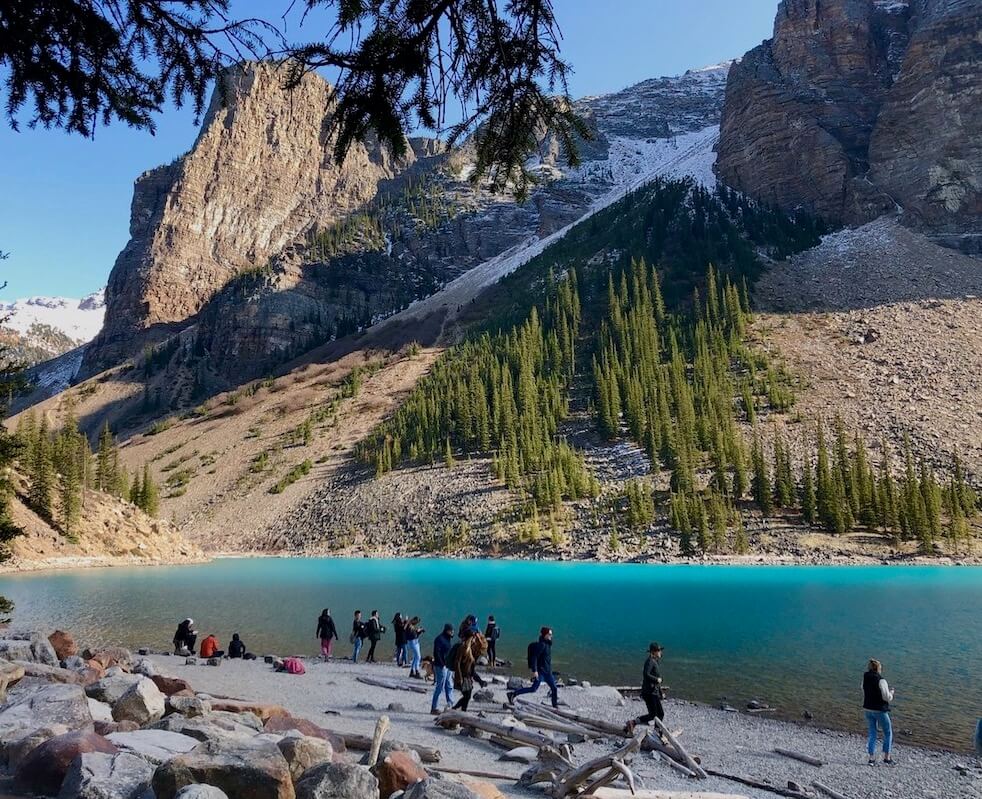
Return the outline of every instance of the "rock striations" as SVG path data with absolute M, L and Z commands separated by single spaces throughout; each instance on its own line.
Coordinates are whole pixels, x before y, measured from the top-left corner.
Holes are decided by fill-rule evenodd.
M 773 37 L 752 50 L 730 71 L 718 145 L 717 175 L 730 186 L 790 209 L 801 207 L 834 220 L 859 223 L 899 209 L 906 224 L 969 245 L 982 230 L 982 143 L 976 134 L 982 124 L 982 38 L 982 14 L 977 3 L 968 0 L 785 0 L 778 7 Z
M 355 146 L 341 167 L 332 161 L 332 142 L 325 132 L 331 115 L 330 86 L 317 75 L 307 75 L 293 91 L 282 88 L 283 74 L 275 65 L 249 63 L 226 73 L 223 89 L 215 92 L 194 147 L 179 160 L 144 173 L 136 182 L 131 210 L 130 239 L 113 266 L 107 291 L 106 326 L 85 354 L 84 372 L 89 374 L 134 352 L 135 334 L 190 318 L 236 274 L 265 266 L 270 259 L 310 227 L 332 223 L 376 195 L 378 180 L 389 178 L 402 169 L 382 147 Z

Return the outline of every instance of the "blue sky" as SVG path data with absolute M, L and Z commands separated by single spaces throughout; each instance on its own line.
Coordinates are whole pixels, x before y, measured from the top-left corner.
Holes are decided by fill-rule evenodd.
M 0 274 L 9 284 L 0 297 L 8 299 L 38 294 L 80 296 L 104 286 L 115 258 L 127 240 L 132 183 L 141 172 L 171 160 L 191 147 L 197 132 L 191 110 L 168 108 L 158 118 L 156 136 L 119 125 L 99 129 L 94 139 L 83 139 L 57 131 L 23 129 L 15 134 L 4 121 L 0 123 L 0 248 L 11 253 Z M 564 37 L 563 54 L 574 68 L 570 92 L 575 96 L 611 92 L 652 76 L 669 75 L 741 55 L 770 34 L 778 0 L 555 0 Z M 233 0 L 233 11 L 244 15 L 275 7 L 279 0 Z M 292 38 L 315 38 L 318 30 L 306 27 Z

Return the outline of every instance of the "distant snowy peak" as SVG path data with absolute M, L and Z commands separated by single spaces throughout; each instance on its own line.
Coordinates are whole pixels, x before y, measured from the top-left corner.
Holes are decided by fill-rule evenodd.
M 38 296 L 9 302 L 0 302 L 0 318 L 4 318 L 3 328 L 14 331 L 22 335 L 29 335 L 40 326 L 61 333 L 76 344 L 84 343 L 95 337 L 102 327 L 105 310 L 104 289 L 80 299 Z

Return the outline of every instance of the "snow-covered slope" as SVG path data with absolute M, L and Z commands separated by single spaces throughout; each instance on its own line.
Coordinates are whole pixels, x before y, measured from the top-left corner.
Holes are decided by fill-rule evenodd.
M 58 297 L 34 297 L 8 302 L 0 302 L 0 319 L 4 318 L 3 327 L 27 335 L 35 325 L 43 325 L 62 333 L 77 344 L 89 341 L 98 333 L 102 326 L 105 309 L 104 291 L 100 290 L 81 299 Z

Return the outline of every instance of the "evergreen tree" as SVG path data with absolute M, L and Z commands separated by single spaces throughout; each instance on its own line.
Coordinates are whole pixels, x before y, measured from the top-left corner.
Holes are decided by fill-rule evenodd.
M 107 420 L 101 431 L 98 442 L 97 457 L 95 477 L 95 489 L 110 493 L 116 488 L 117 476 L 114 470 L 118 463 L 118 456 L 114 456 L 115 443 Z
M 751 490 L 754 501 L 759 505 L 761 511 L 765 516 L 770 515 L 773 510 L 773 495 L 770 477 L 759 438 L 755 431 L 752 449 L 752 464 L 753 474 Z
M 813 473 L 813 468 L 809 458 L 807 456 L 802 467 L 802 479 L 800 497 L 800 504 L 804 522 L 809 526 L 815 524 L 817 517 L 817 501 Z
M 40 516 L 49 521 L 53 518 L 52 507 L 52 496 L 55 478 L 52 460 L 52 447 L 46 419 L 43 415 L 39 426 L 30 469 L 30 488 L 28 498 L 28 502 L 32 509 Z
M 143 470 L 139 507 L 149 516 L 156 517 L 159 511 L 159 489 L 150 471 L 149 465 L 145 464 Z

